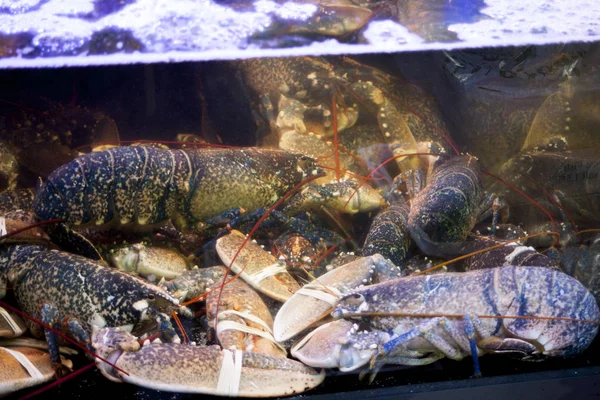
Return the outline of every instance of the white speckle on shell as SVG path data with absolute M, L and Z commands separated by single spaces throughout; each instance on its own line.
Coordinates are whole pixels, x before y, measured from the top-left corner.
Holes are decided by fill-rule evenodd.
M 99 328 L 104 328 L 106 325 L 106 321 L 102 316 L 98 314 L 94 314 L 92 317 L 91 321 L 91 325 L 96 326 Z
M 148 301 L 144 299 L 145 300 L 140 300 L 136 302 L 133 304 L 133 308 L 139 311 L 141 311 L 146 310 L 149 306 L 149 305 Z

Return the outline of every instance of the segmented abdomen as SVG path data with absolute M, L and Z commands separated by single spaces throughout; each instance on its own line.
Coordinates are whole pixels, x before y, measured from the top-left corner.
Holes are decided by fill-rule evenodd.
M 552 319 L 504 319 L 504 327 L 509 333 L 518 337 L 535 341 L 544 348 L 544 355 L 565 356 L 577 354 L 586 349 L 597 334 L 600 312 L 594 296 L 577 280 L 559 271 L 538 267 L 506 267 L 498 269 L 494 276 L 496 292 L 505 311 L 504 315 L 537 316 L 544 316 L 556 318 L 564 318 L 568 320 Z
M 36 195 L 33 206 L 38 219 L 44 220 L 61 217 L 66 223 L 79 225 L 92 222 L 100 225 L 117 218 L 121 223 L 136 222 L 141 224 L 165 221 L 173 210 L 173 201 L 176 194 L 183 189 L 191 174 L 191 166 L 188 156 L 182 150 L 165 150 L 142 146 L 132 146 L 115 148 L 82 156 L 54 171 Z
M 480 167 L 475 158 L 468 156 L 457 156 L 446 161 L 435 170 L 427 186 L 414 199 L 409 216 L 409 225 L 418 226 L 428 235 L 430 240 L 437 242 L 456 242 L 465 240 L 477 220 L 479 206 L 482 200 L 483 192 L 480 174 Z
M 392 205 L 381 212 L 374 218 L 364 243 L 362 254 L 367 257 L 378 253 L 393 262 L 396 266 L 403 267 L 409 255 L 409 251 L 412 243 L 408 226 L 408 208 L 404 205 Z
M 193 228 L 197 224 L 224 211 L 239 207 L 251 210 L 269 206 L 316 168 L 312 159 L 275 149 L 212 149 L 170 150 L 141 146 L 115 148 L 82 156 L 54 171 L 40 188 L 33 202 L 34 211 L 39 221 L 60 218 L 69 224 L 79 225 L 93 223 L 100 225 L 116 219 L 121 223 L 154 224 L 170 219 L 180 228 Z

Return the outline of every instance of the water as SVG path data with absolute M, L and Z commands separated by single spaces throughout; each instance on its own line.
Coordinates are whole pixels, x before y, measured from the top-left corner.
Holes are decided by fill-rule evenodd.
M 597 35 L 600 11 L 596 2 L 585 0 L 566 3 L 544 0 L 523 3 L 513 0 L 486 2 L 481 0 L 459 1 L 437 0 L 402 2 L 370 1 L 353 8 L 340 1 L 328 3 L 321 10 L 315 5 L 316 1 L 287 2 L 266 0 L 254 1 L 129 0 L 63 1 L 55 0 L 39 1 L 19 0 L 0 3 L 0 67 L 7 68 L 23 67 L 100 65 L 145 62 L 174 62 L 264 56 L 291 55 L 354 54 L 435 49 L 440 50 L 493 46 L 560 43 L 567 41 L 594 41 Z M 343 30 L 322 28 L 336 26 L 347 24 Z
M 559 228 L 562 248 L 584 251 L 575 265 L 567 269 L 597 294 L 595 233 L 577 235 L 574 231 L 598 227 L 597 206 L 598 44 L 578 44 L 512 47 L 370 55 L 351 58 L 268 59 L 239 62 L 221 61 L 59 69 L 14 69 L 0 71 L 0 84 L 6 91 L 0 103 L 0 137 L 8 146 L 3 157 L 3 188 L 34 188 L 39 177 L 46 181 L 53 170 L 96 147 L 145 140 L 180 149 L 181 133 L 212 145 L 292 148 L 314 158 L 335 178 L 338 164 L 359 182 L 390 156 L 408 153 L 468 152 L 479 159 L 482 168 L 511 183 L 544 208 L 557 224 L 553 227 L 548 215 L 518 193 L 484 174 L 481 179 L 483 187 L 500 195 L 510 207 L 501 209 L 500 221 L 532 233 Z M 373 390 L 452 381 L 459 385 L 473 373 L 470 357 L 460 362 L 445 360 L 418 368 L 385 366 L 372 385 L 359 381 L 356 373 L 341 373 L 331 370 L 322 386 L 301 396 Z M 344 214 L 331 202 L 326 213 L 317 205 L 293 223 L 311 222 L 327 231 L 316 231 L 323 240 L 314 244 L 313 260 L 323 256 L 311 275 L 325 274 L 340 250 L 359 254 L 378 207 L 352 215 Z M 85 226 L 82 230 L 103 251 L 116 243 L 142 241 L 172 246 L 192 258 L 193 263 L 204 268 L 221 262 L 211 243 L 201 251 L 218 229 L 197 237 L 191 229 L 182 236 L 174 226 L 166 224 L 158 233 L 123 231 L 112 225 L 99 233 Z M 597 339 L 589 349 L 572 359 L 529 363 L 503 356 L 487 355 L 480 360 L 485 377 L 522 377 L 529 373 L 598 366 Z M 188 397 L 110 383 L 95 370 L 46 393 L 82 397 L 95 390 L 130 398 L 177 398 Z M 394 160 L 367 184 L 379 197 L 389 192 L 393 176 L 426 167 L 435 160 L 425 157 Z M 258 166 L 227 175 L 205 191 L 197 206 L 205 210 L 212 196 L 224 193 L 232 186 L 238 203 L 253 201 L 236 186 L 242 173 L 274 173 L 271 163 L 262 172 Z M 79 22 L 93 25 L 109 15 L 117 15 L 141 3 L 120 4 L 92 3 L 70 12 Z M 462 3 L 444 13 L 444 27 L 481 19 L 485 10 Z M 290 225 L 275 224 L 255 236 L 267 251 Z M 426 260 L 413 244 L 410 253 L 422 256 L 401 267 L 421 270 L 442 261 L 442 254 L 432 255 Z M 526 244 L 550 255 L 554 236 L 547 235 Z M 41 11 L 49 1 L 18 9 L 7 7 L 5 13 L 15 16 Z M 486 235 L 492 221 L 488 214 L 474 230 Z M 190 327 L 198 339 L 207 322 L 201 319 Z M 119 42 L 122 32 L 116 29 L 106 36 L 106 44 Z M 281 304 L 261 295 L 274 314 Z M 291 271 L 302 282 L 311 278 L 303 271 Z M 338 139 L 334 137 L 333 115 L 337 115 Z M 256 10 L 238 10 L 251 19 Z M 272 121 L 268 121 L 268 100 L 273 108 Z M 344 191 L 335 186 L 332 197 L 341 196 Z M 387 199 L 396 202 L 413 201 L 396 196 Z M 247 233 L 252 222 L 236 226 Z M 508 255 L 502 254 L 498 260 L 502 265 Z M 339 161 L 334 157 L 337 139 Z M 87 360 L 76 359 L 78 368 Z M 230 197 L 216 202 L 223 206 Z M 279 175 L 291 176 L 295 169 Z M 477 203 L 473 207 L 485 215 Z M 101 46 L 98 51 L 112 52 Z

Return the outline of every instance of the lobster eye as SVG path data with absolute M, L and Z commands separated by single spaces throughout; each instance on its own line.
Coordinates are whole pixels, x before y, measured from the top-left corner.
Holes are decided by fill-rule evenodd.
M 153 293 L 149 293 L 147 296 L 147 297 L 149 300 L 153 300 L 155 299 L 155 295 Z
M 346 298 L 346 304 L 350 307 L 357 307 L 361 305 L 365 300 L 364 296 L 358 293 L 354 293 L 349 295 Z

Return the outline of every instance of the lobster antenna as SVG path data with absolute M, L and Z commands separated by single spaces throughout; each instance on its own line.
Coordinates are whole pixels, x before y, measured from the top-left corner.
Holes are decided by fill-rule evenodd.
M 345 33 L 338 37 L 342 41 L 348 39 L 351 35 L 359 31 L 365 27 L 383 8 L 384 10 L 384 6 L 380 6 L 371 12 L 371 13 L 366 19 L 362 21 L 358 27 L 351 31 Z
M 334 155 L 335 165 L 336 179 L 339 183 L 340 179 L 340 167 L 339 152 L 338 145 L 339 147 L 338 138 L 337 115 L 337 107 L 334 95 L 331 99 L 332 105 L 333 131 L 334 134 L 333 139 Z
M 186 306 L 198 302 L 206 297 L 211 293 L 217 290 L 221 286 L 217 286 L 210 289 L 194 298 L 183 303 L 181 303 L 182 306 Z M 238 275 L 239 274 L 237 274 L 223 284 L 227 284 L 236 279 L 237 279 Z
M 569 221 L 573 227 L 576 233 L 577 231 L 577 226 L 573 217 L 560 203 L 559 201 L 555 199 L 553 195 L 546 190 L 542 185 L 537 182 L 535 182 L 536 186 L 538 186 L 541 191 L 547 196 L 548 200 L 558 208 L 564 213 L 564 215 Z
M 586 233 L 596 233 L 600 232 L 600 228 L 591 228 L 589 229 L 581 230 L 576 232 L 576 235 L 578 235 Z
M 344 171 L 344 173 L 348 175 L 358 179 L 358 178 L 365 179 L 369 181 L 376 181 L 387 180 L 389 183 L 389 179 L 387 179 L 384 175 L 380 173 L 379 175 L 381 176 L 377 177 L 371 177 L 367 176 L 367 177 L 348 171 Z M 333 167 L 323 166 L 319 165 L 319 167 L 326 170 L 330 170 L 340 172 Z
M 306 269 L 303 267 L 302 266 L 302 270 L 306 273 L 308 277 L 312 279 L 311 283 L 314 282 L 316 282 L 321 285 L 326 292 L 336 297 L 338 296 L 330 290 L 328 286 L 323 283 L 317 278 L 313 275 Z
M 368 168 L 368 165 L 364 158 L 358 155 L 354 154 L 343 146 L 338 143 L 338 151 L 340 151 L 347 155 L 353 159 L 358 162 L 366 168 Z M 326 159 L 335 155 L 335 148 L 331 153 L 323 156 L 316 157 L 317 160 L 321 160 Z M 352 176 L 364 178 L 363 176 L 353 173 L 349 171 L 343 171 L 347 174 Z M 329 143 L 333 146 L 333 141 L 326 138 L 322 138 L 324 142 Z M 372 178 L 375 180 L 385 179 L 389 180 L 387 177 L 380 173 L 381 177 L 379 178 Z M 330 167 L 320 166 L 321 168 L 334 170 L 335 168 Z
M 376 317 L 404 317 L 427 318 L 444 317 L 454 319 L 463 319 L 465 314 L 436 314 L 416 313 L 416 314 L 397 312 L 360 312 L 358 313 L 344 313 L 343 317 L 361 317 L 365 316 Z M 586 320 L 568 317 L 556 317 L 542 316 L 520 315 L 513 316 L 509 315 L 474 315 L 480 319 L 513 319 L 536 320 L 563 321 L 587 323 L 591 324 L 600 325 L 600 321 Z
M 173 311 L 171 311 L 171 316 L 175 321 L 175 322 L 183 337 L 183 341 L 184 343 L 188 343 L 190 341 L 188 336 L 177 314 Z
M 318 265 L 330 255 L 337 247 L 337 245 L 332 245 L 331 247 L 321 252 L 323 254 L 318 253 L 313 256 L 314 257 L 319 256 L 314 263 L 314 265 Z
M 5 239 L 11 237 L 28 230 L 42 226 L 43 226 L 56 223 L 60 223 L 64 222 L 64 220 L 60 218 L 54 218 L 56 219 L 52 219 L 35 223 L 25 227 L 21 228 L 18 229 L 12 232 L 0 236 L 0 244 L 3 244 Z
M 150 144 L 155 143 L 169 145 L 184 145 L 192 147 L 203 147 L 226 148 L 239 148 L 240 146 L 205 143 L 190 142 L 172 141 L 159 140 L 143 139 L 139 140 L 120 140 L 118 143 L 114 142 L 101 142 L 86 144 L 74 148 L 74 150 L 79 151 L 79 150 L 92 148 L 92 146 L 111 145 L 115 145 L 119 146 L 123 144 L 140 143 L 146 143 Z
M 347 241 L 352 241 L 354 244 L 354 239 L 350 232 L 346 229 L 340 221 L 341 219 L 335 217 L 340 214 L 336 212 L 335 215 L 333 211 L 322 205 L 321 205 L 319 209 L 323 214 L 325 216 L 329 219 L 328 223 L 332 226 L 336 228 L 344 238 Z
M 453 263 L 473 256 L 479 254 L 492 250 L 503 247 L 511 243 L 515 243 L 524 240 L 548 234 L 553 235 L 560 237 L 558 232 L 547 231 L 529 235 L 506 241 L 498 244 L 460 256 L 451 260 L 446 261 L 429 268 L 422 271 L 416 271 L 409 276 L 426 274 L 433 271 Z
M 455 153 L 456 156 L 461 154 L 457 147 L 448 134 L 438 127 L 436 126 L 425 118 L 424 118 L 414 109 L 406 102 L 402 100 L 397 96 L 393 94 L 388 93 L 391 99 L 392 99 L 412 113 L 420 117 L 420 118 L 424 123 L 426 125 L 438 132 L 446 141 L 450 146 Z
M 290 266 L 291 266 L 289 259 L 286 257 L 284 253 L 280 250 L 279 246 L 275 243 L 274 243 L 273 247 L 271 250 L 271 254 L 275 257 L 277 258 L 282 257 L 284 258 L 287 265 Z
M 0 99 L 0 102 L 3 103 L 8 104 L 27 111 L 39 113 L 40 113 L 41 115 L 42 111 L 34 109 L 27 107 L 22 104 L 17 103 L 9 101 L 4 99 Z

